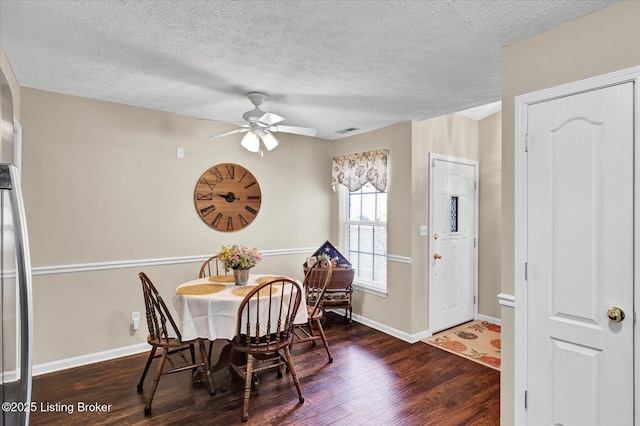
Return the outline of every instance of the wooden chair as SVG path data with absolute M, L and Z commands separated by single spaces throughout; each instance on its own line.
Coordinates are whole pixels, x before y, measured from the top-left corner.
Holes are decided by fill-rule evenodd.
M 217 254 L 212 256 L 203 263 L 200 269 L 199 274 L 199 278 L 203 278 L 208 277 L 220 275 L 220 272 L 224 272 L 225 275 L 228 271 L 227 268 L 220 264 L 219 259 L 219 255 Z
M 138 392 L 142 392 L 144 380 L 157 349 L 162 349 L 159 366 L 152 387 L 150 396 L 144 411 L 146 415 L 150 414 L 152 401 L 160 379 L 161 375 L 202 367 L 206 373 L 209 393 L 214 396 L 215 392 L 209 366 L 209 362 L 204 343 L 207 339 L 198 339 L 187 341 L 183 341 L 179 330 L 162 298 L 146 274 L 142 272 L 139 275 L 142 285 L 145 304 L 147 324 L 149 329 L 148 342 L 152 347 L 143 372 L 137 387 Z M 189 361 L 181 351 L 191 348 L 195 343 L 199 345 L 202 362 L 196 363 L 193 359 Z M 185 366 L 176 366 L 171 357 L 174 354 L 179 354 Z M 167 360 L 171 366 L 171 370 L 164 372 L 164 367 Z
M 307 324 L 301 325 L 296 325 L 294 329 L 294 339 L 293 343 L 313 342 L 314 347 L 317 340 L 322 340 L 328 356 L 328 362 L 332 364 L 333 360 L 331 355 L 327 339 L 322 326 L 322 320 L 324 316 L 323 304 L 325 300 L 325 292 L 332 276 L 332 269 L 331 262 L 326 259 L 320 259 L 308 269 L 304 279 L 304 289 L 306 300 L 308 319 Z M 318 331 L 318 335 L 314 333 L 314 324 Z
M 230 364 L 225 376 L 222 391 L 226 389 L 231 370 L 233 370 L 245 380 L 244 399 L 242 421 L 247 421 L 250 394 L 254 379 L 254 375 L 264 370 L 276 368 L 278 372 L 278 377 L 282 377 L 281 367 L 286 365 L 290 372 L 299 396 L 299 402 L 303 404 L 304 398 L 290 351 L 290 347 L 292 340 L 294 319 L 301 302 L 302 290 L 297 282 L 284 278 L 279 278 L 253 287 L 243 300 L 238 310 L 236 334 L 232 341 L 232 350 Z M 246 355 L 246 360 L 241 362 L 237 360 L 245 358 L 234 356 L 236 352 Z

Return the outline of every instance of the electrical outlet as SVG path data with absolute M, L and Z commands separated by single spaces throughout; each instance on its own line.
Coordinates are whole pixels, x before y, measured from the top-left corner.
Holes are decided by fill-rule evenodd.
M 428 232 L 428 228 L 427 225 L 421 225 L 419 229 L 419 232 L 420 236 L 427 236 Z

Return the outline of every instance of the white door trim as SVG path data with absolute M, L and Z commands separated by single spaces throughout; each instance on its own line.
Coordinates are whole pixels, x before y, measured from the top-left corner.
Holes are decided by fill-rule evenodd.
M 428 212 L 429 216 L 428 253 L 428 257 L 426 261 L 428 265 L 434 254 L 434 246 L 431 239 L 432 231 L 434 226 L 433 221 L 432 196 L 433 192 L 432 167 L 434 161 L 439 160 L 465 165 L 469 165 L 474 167 L 474 179 L 479 189 L 479 162 L 476 160 L 472 160 L 456 157 L 443 155 L 431 152 L 429 154 L 429 181 L 428 188 L 429 192 L 428 199 L 429 205 Z M 476 246 L 474 252 L 474 272 L 473 270 L 474 280 L 473 289 L 475 301 L 474 308 L 474 319 L 478 319 L 478 245 L 479 219 L 478 221 L 479 207 L 479 190 L 476 189 L 474 205 L 474 238 L 476 242 Z M 430 328 L 433 321 L 434 309 L 431 308 L 432 300 L 429 296 L 429 320 Z M 429 267 L 429 274 L 428 278 L 429 286 L 429 295 L 433 294 L 432 291 L 432 272 Z
M 527 304 L 525 286 L 525 270 L 527 239 L 526 229 L 527 223 L 527 164 L 525 135 L 528 127 L 527 113 L 529 105 L 557 98 L 627 82 L 634 82 L 634 180 L 634 246 L 634 265 L 640 265 L 640 106 L 640 65 L 631 68 L 515 97 L 514 173 L 515 187 L 514 200 L 515 206 L 515 244 L 514 249 L 515 267 L 514 271 L 515 305 L 515 359 L 514 372 L 515 376 L 514 403 L 515 424 L 526 425 L 525 392 L 527 388 L 526 377 L 527 354 L 526 317 Z M 636 306 L 640 306 L 640 267 L 634 270 L 634 313 Z M 635 424 L 640 424 L 640 392 L 635 391 Z M 634 353 L 640 354 L 640 335 L 638 327 L 634 327 Z M 636 362 L 634 366 L 635 384 L 640 383 L 640 365 Z

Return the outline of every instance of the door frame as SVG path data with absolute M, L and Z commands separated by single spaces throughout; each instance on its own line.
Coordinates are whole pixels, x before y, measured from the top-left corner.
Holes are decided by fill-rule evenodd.
M 526 294 L 525 264 L 527 260 L 527 149 L 526 133 L 528 126 L 528 107 L 533 104 L 628 82 L 634 82 L 634 200 L 634 265 L 640 264 L 640 113 L 640 66 L 634 67 L 522 95 L 515 97 L 514 202 L 514 262 L 515 313 L 514 406 L 515 424 L 526 425 L 525 393 L 527 388 L 527 348 L 526 321 L 528 304 Z M 634 423 L 640 425 L 640 374 L 637 358 L 640 353 L 640 333 L 635 324 L 635 310 L 640 304 L 640 268 L 634 268 L 634 297 L 633 306 L 634 330 L 633 334 L 634 342 Z
M 428 254 L 427 263 L 429 266 L 434 254 L 434 245 L 431 238 L 433 230 L 433 204 L 432 200 L 433 194 L 433 165 L 436 160 L 452 162 L 464 165 L 469 165 L 474 167 L 474 180 L 476 184 L 474 202 L 474 233 L 473 237 L 476 243 L 473 252 L 473 257 L 474 261 L 473 272 L 474 281 L 473 286 L 473 295 L 474 299 L 473 314 L 473 319 L 478 319 L 478 247 L 479 243 L 478 238 L 479 228 L 479 161 L 445 155 L 429 152 L 429 171 L 428 200 L 429 206 L 428 210 L 429 218 L 428 232 L 427 236 L 428 240 Z M 429 328 L 434 323 L 433 318 L 435 314 L 435 309 L 433 309 L 433 298 L 429 296 L 428 307 L 429 305 Z M 428 295 L 433 295 L 433 272 L 431 267 L 429 267 L 428 285 L 429 289 Z M 431 335 L 434 330 L 430 330 Z

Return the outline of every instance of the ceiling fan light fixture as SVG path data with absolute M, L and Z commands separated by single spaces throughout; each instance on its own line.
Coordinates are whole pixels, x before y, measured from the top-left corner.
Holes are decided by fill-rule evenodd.
M 269 151 L 277 147 L 280 142 L 279 141 L 274 135 L 268 132 L 265 132 L 262 136 L 262 140 L 266 149 Z
M 259 152 L 260 146 L 260 141 L 259 136 L 250 130 L 243 138 L 241 142 L 241 146 L 251 152 Z
M 241 146 L 251 152 L 258 153 L 262 156 L 265 149 L 269 151 L 277 147 L 280 142 L 273 133 L 280 132 L 312 137 L 316 135 L 316 129 L 303 127 L 284 125 L 279 124 L 286 118 L 270 112 L 265 112 L 260 109 L 261 104 L 269 98 L 266 94 L 259 92 L 251 92 L 246 95 L 254 106 L 254 110 L 246 111 L 243 115 L 243 123 L 235 123 L 241 128 L 239 129 L 208 137 L 211 138 L 217 138 L 238 133 L 246 132 L 241 141 Z

